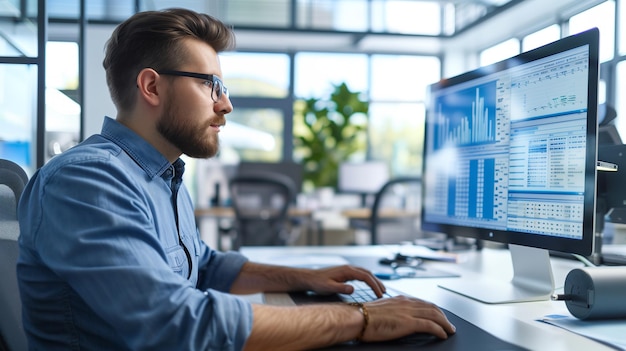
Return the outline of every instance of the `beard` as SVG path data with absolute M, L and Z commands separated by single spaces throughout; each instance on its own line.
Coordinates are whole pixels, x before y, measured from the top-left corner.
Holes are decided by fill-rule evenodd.
M 163 114 L 161 115 L 157 124 L 157 130 L 163 137 L 189 157 L 198 158 L 209 158 L 215 156 L 219 149 L 219 139 L 217 133 L 205 133 L 210 129 L 212 124 L 225 125 L 224 117 L 219 117 L 214 120 L 209 120 L 204 123 L 192 123 L 193 119 L 184 120 L 179 117 L 181 113 L 173 101 L 169 100 L 166 104 Z

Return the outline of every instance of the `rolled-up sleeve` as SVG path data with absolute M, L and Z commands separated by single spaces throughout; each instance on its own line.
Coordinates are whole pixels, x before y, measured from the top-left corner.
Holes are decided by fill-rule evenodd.
M 209 335 L 222 335 L 225 337 L 212 339 L 208 350 L 242 350 L 245 343 L 252 329 L 253 315 L 251 305 L 245 301 L 235 296 L 218 292 L 214 290 L 208 290 L 204 292 L 212 302 L 215 317 L 207 327 Z M 241 313 L 241 318 L 224 318 L 232 315 L 234 313 Z
M 198 288 L 202 290 L 209 289 L 214 289 L 223 292 L 228 292 L 240 272 L 242 267 L 249 259 L 237 252 L 219 252 L 206 248 L 202 257 L 199 261 L 199 271 Z

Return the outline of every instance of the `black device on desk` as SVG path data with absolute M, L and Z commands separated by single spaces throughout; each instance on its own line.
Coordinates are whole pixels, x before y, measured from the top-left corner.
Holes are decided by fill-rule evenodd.
M 509 244 L 514 272 L 512 281 L 489 285 L 491 289 L 484 289 L 484 282 L 450 282 L 439 286 L 478 300 L 490 303 L 548 300 L 555 287 L 548 250 L 565 252 L 588 256 L 593 253 L 596 182 L 599 30 L 591 29 L 502 61 L 431 85 L 427 104 L 422 181 L 422 230 Z
M 617 166 L 617 172 L 600 172 L 598 175 L 598 208 L 602 210 L 598 217 L 596 226 L 599 233 L 603 232 L 604 228 L 605 214 L 610 222 L 626 224 L 626 184 L 625 180 L 626 166 L 626 145 L 622 144 L 615 145 L 600 145 L 598 151 L 598 157 Z M 603 246 L 596 249 L 600 254 L 602 264 L 613 265 L 626 265 L 626 250 L 620 247 Z

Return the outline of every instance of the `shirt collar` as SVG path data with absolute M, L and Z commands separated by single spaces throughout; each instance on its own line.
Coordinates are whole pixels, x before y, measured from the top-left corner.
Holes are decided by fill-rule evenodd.
M 159 151 L 133 131 L 117 121 L 109 117 L 105 117 L 101 133 L 102 136 L 112 141 L 128 154 L 147 174 L 151 178 L 162 175 L 173 166 Z M 179 158 L 173 163 L 176 169 L 176 173 L 180 173 L 181 177 L 184 170 L 184 162 Z

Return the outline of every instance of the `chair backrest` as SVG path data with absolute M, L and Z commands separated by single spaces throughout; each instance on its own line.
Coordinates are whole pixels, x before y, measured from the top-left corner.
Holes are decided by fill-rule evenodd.
M 303 174 L 304 170 L 302 164 L 291 161 L 273 162 L 247 161 L 241 161 L 237 167 L 236 175 L 254 175 L 260 172 L 265 173 L 278 173 L 287 176 L 293 183 L 296 194 L 300 193 L 302 191 L 303 179 Z
M 21 309 L 21 304 L 17 282 L 16 271 L 16 266 L 18 255 L 18 248 L 19 226 L 17 220 L 16 209 L 19 198 L 28 180 L 26 173 L 21 167 L 11 161 L 0 159 L 0 351 L 3 347 L 13 351 L 27 349 L 27 343 L 22 324 Z
M 285 245 L 288 235 L 287 231 L 289 203 L 296 197 L 295 187 L 291 179 L 281 174 L 266 172 L 261 172 L 254 174 L 240 174 L 230 180 L 229 187 L 232 205 L 235 213 L 235 227 L 237 235 L 232 249 L 238 250 L 242 246 L 262 246 Z
M 388 223 L 395 225 L 393 230 L 394 236 L 386 238 L 388 242 L 383 243 L 397 243 L 403 240 L 413 239 L 416 234 L 417 226 L 419 219 L 419 205 L 421 186 L 421 178 L 417 177 L 397 177 L 386 182 L 376 194 L 371 208 L 370 219 L 371 245 L 381 244 L 381 224 Z

